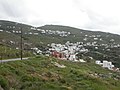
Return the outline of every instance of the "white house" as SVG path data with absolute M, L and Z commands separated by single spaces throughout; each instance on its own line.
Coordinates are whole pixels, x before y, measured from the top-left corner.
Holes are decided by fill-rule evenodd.
M 76 56 L 77 55 L 73 54 L 69 56 L 69 60 L 73 61 L 76 60 Z
M 104 61 L 103 62 L 103 67 L 105 68 L 109 68 L 107 69 L 113 70 L 111 69 L 115 66 L 111 64 L 113 63 L 112 62 Z
M 97 64 L 100 65 L 101 61 L 98 60 L 94 62 Z
M 0 30 L 0 32 L 3 32 L 3 30 Z
M 108 61 L 103 61 L 103 67 L 106 68 L 108 67 Z
M 85 60 L 81 59 L 79 59 L 79 61 L 85 63 L 83 62 L 87 62 Z

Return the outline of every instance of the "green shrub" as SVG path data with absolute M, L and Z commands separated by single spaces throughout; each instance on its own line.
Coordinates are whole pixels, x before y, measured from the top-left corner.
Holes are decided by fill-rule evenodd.
M 4 78 L 1 76 L 0 77 L 0 83 L 1 87 L 5 90 L 8 90 L 8 81 Z

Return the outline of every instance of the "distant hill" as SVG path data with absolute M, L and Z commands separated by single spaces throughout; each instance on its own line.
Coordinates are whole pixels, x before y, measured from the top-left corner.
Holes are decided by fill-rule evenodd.
M 75 39 L 77 39 L 74 41 L 83 41 L 83 38 L 88 37 L 89 38 L 88 41 L 89 43 L 89 41 L 93 41 L 94 39 L 93 40 L 94 36 L 92 37 L 89 36 L 95 35 L 96 37 L 98 35 L 99 38 L 104 38 L 104 40 L 100 42 L 103 43 L 111 43 L 109 42 L 111 38 L 112 39 L 116 39 L 115 40 L 116 43 L 120 43 L 120 35 L 110 33 L 97 31 L 92 31 L 80 29 L 72 27 L 67 26 L 55 25 L 44 25 L 46 26 L 38 27 L 39 28 L 45 30 L 55 30 L 66 31 L 71 32 L 72 36 L 76 35 L 75 36 L 75 38 L 74 37 L 69 39 L 73 39 L 72 43 L 74 40 Z M 80 40 L 77 40 L 78 39 Z
M 96 31 L 92 31 L 75 28 L 67 26 L 55 25 L 47 25 L 39 27 L 36 27 L 28 25 L 15 22 L 0 20 L 0 44 L 16 49 L 16 48 L 20 48 L 21 28 L 23 32 L 23 47 L 28 50 L 34 47 L 43 48 L 47 47 L 47 44 L 55 43 L 59 43 L 63 44 L 67 42 L 67 41 L 74 42 L 81 42 L 83 43 L 85 48 L 89 49 L 89 52 L 87 53 L 80 53 L 81 57 L 89 56 L 94 58 L 96 60 L 105 60 L 112 61 L 115 65 L 120 67 L 120 35 L 109 33 Z

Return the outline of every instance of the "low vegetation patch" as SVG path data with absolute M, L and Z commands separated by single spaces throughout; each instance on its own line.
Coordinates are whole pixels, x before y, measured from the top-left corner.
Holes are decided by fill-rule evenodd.
M 120 88 L 119 73 L 117 73 L 104 69 L 97 65 L 91 62 L 87 63 L 79 63 L 61 60 L 56 59 L 56 58 L 41 56 L 33 58 L 23 61 L 17 61 L 0 64 L 0 85 L 3 90 L 120 90 Z M 55 65 L 53 62 L 55 62 L 59 65 L 63 65 L 67 67 L 64 68 L 61 68 Z

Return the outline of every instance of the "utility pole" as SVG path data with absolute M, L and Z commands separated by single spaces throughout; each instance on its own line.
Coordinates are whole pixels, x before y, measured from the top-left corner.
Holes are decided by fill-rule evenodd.
M 23 37 L 22 33 L 23 35 L 22 28 L 21 26 L 20 30 L 21 28 L 21 43 L 20 41 L 21 45 L 20 43 L 21 51 L 21 59 L 22 61 L 23 53 L 23 47 L 22 46 L 23 42 L 22 37 Z
M 2 52 L 0 57 L 1 61 L 1 65 L 2 63 Z

